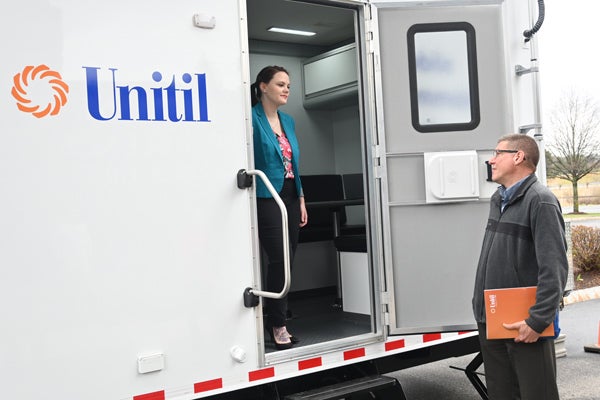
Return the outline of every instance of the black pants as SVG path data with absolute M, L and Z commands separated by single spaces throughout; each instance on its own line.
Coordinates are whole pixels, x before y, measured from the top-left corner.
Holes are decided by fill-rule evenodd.
M 281 212 L 275 200 L 271 198 L 257 198 L 258 232 L 261 246 L 268 258 L 266 278 L 267 291 L 279 293 L 282 289 L 284 284 L 284 263 Z M 288 220 L 290 259 L 291 266 L 298 242 L 300 217 L 300 204 L 294 180 L 285 178 L 283 188 L 279 194 L 287 208 Z M 287 294 L 284 298 L 278 299 L 265 298 L 268 319 L 266 324 L 269 328 L 274 326 L 279 327 L 286 325 L 287 299 Z
M 559 400 L 556 378 L 556 365 L 554 340 L 545 338 L 533 343 L 516 343 L 511 339 L 486 340 L 486 325 L 478 324 L 481 349 L 484 363 L 485 377 L 489 400 Z

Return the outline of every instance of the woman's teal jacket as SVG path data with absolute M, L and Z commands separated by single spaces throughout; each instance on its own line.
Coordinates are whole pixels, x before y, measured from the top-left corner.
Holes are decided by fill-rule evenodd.
M 282 152 L 278 141 L 276 135 L 271 128 L 260 101 L 252 110 L 253 139 L 254 147 L 254 160 L 255 168 L 264 172 L 277 192 L 279 193 L 283 186 L 285 172 L 284 168 Z M 294 120 L 291 116 L 280 111 L 277 112 L 283 129 L 292 149 L 292 165 L 295 178 L 295 183 L 299 196 L 303 196 L 302 188 L 299 171 L 299 158 L 300 152 L 298 142 L 295 133 L 295 124 Z M 260 178 L 255 180 L 256 184 L 256 195 L 260 198 L 271 198 L 272 196 Z

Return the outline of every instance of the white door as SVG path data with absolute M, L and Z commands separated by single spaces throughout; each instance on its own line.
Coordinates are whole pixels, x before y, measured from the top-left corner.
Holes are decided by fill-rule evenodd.
M 410 4 L 374 1 L 375 34 L 379 47 L 376 51 L 379 134 L 379 153 L 383 242 L 390 328 L 390 333 L 408 333 L 457 331 L 475 328 L 471 307 L 471 299 L 474 276 L 489 206 L 489 198 L 496 186 L 488 180 L 486 164 L 498 137 L 514 129 L 509 67 L 506 55 L 505 10 L 502 2 L 473 5 L 417 7 Z

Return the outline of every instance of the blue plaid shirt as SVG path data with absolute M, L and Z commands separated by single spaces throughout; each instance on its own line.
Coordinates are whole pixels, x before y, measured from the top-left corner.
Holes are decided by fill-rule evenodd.
M 501 206 L 501 212 L 503 212 L 505 208 L 505 207 L 509 202 L 514 194 L 521 185 L 529 176 L 528 176 L 517 182 L 510 187 L 506 188 L 502 185 L 498 187 L 499 193 L 502 199 Z

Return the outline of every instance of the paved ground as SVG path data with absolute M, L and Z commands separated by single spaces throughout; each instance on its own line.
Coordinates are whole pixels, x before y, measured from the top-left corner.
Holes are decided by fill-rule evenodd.
M 600 400 L 600 354 L 584 352 L 583 345 L 595 344 L 598 340 L 600 317 L 600 288 L 594 288 L 594 293 L 589 295 L 589 299 L 577 301 L 567 304 L 561 314 L 561 329 L 565 337 L 566 356 L 557 359 L 558 379 L 561 400 Z M 403 387 L 408 400 L 480 400 L 479 395 L 466 378 L 463 372 L 449 367 L 456 366 L 463 368 L 470 362 L 473 356 L 466 356 L 442 361 L 401 371 L 396 373 L 390 374 L 398 379 Z
M 577 225 L 583 225 L 596 228 L 600 228 L 600 217 L 571 217 L 568 215 L 564 216 L 565 221 L 570 221 L 572 226 Z M 593 209 L 593 212 L 598 213 L 600 210 L 600 206 L 594 206 L 599 208 Z M 592 211 L 583 211 L 586 212 L 592 212 Z M 587 209 L 590 210 L 590 208 Z
M 580 205 L 579 210 L 580 212 L 591 213 L 599 213 L 600 211 L 600 205 Z M 562 207 L 563 213 L 573 212 L 572 211 L 572 206 L 564 206 Z
M 596 297 L 595 299 L 580 302 L 567 305 L 561 314 L 561 321 L 562 331 L 566 336 L 567 357 L 557 359 L 557 364 L 559 372 L 559 387 L 561 395 L 561 399 L 566 400 L 600 399 L 600 354 L 584 352 L 583 346 L 598 343 L 600 334 L 599 330 L 600 318 L 600 298 Z M 598 293 L 600 288 L 596 288 Z

